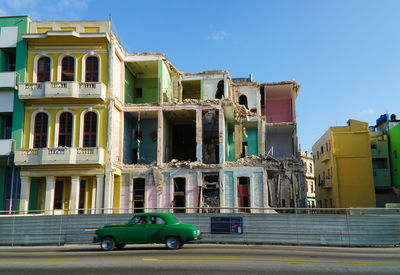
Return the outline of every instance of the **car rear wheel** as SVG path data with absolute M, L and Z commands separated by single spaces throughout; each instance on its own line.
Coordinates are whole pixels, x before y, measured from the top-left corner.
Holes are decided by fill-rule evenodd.
M 125 244 L 116 244 L 116 248 L 119 250 L 124 248 L 125 246 Z
M 166 240 L 166 247 L 169 249 L 176 249 L 180 248 L 181 244 L 181 243 L 178 237 L 168 237 Z
M 103 239 L 101 243 L 101 249 L 105 251 L 110 251 L 114 249 L 115 247 L 115 242 L 113 238 L 111 237 L 107 237 L 103 238 Z

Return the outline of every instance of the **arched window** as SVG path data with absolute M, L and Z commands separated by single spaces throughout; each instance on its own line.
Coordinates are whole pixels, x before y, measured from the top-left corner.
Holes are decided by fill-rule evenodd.
M 215 99 L 222 99 L 222 98 L 224 95 L 224 80 L 220 80 L 217 85 L 217 89 L 215 97 L 217 98 Z
M 50 81 L 50 58 L 48 57 L 42 57 L 38 60 L 37 77 L 37 82 L 41 82 Z
M 73 118 L 72 114 L 68 112 L 65 112 L 60 115 L 59 122 L 59 131 L 58 146 L 61 147 L 71 147 L 72 145 L 72 132 Z
M 98 73 L 98 69 L 99 65 L 98 58 L 94 56 L 91 56 L 86 59 L 85 74 L 85 81 L 88 82 L 98 82 L 99 77 Z
M 62 59 L 62 66 L 61 77 L 61 81 L 74 81 L 75 71 L 74 72 L 75 66 L 75 62 L 74 58 L 70 56 L 67 56 Z
M 34 133 L 34 148 L 42 148 L 47 146 L 47 142 L 48 122 L 48 116 L 46 113 L 43 112 L 39 113 L 35 116 Z
M 239 104 L 244 105 L 248 110 L 248 104 L 246 95 L 241 95 L 239 98 Z
M 83 147 L 96 147 L 97 133 L 97 114 L 94 112 L 87 112 L 84 117 L 83 141 Z

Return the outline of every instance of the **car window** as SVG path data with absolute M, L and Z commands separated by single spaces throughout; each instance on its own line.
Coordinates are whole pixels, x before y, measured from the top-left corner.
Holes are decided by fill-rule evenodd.
M 156 216 L 151 216 L 150 219 L 150 223 L 153 224 L 166 224 L 165 220 L 163 218 Z
M 147 222 L 146 218 L 148 217 L 144 216 L 136 216 L 134 219 L 133 224 L 146 224 Z

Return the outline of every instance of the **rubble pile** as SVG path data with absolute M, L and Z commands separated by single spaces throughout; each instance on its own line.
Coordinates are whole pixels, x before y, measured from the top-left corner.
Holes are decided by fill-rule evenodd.
M 266 164 L 266 159 L 256 156 L 252 155 L 251 156 L 247 156 L 239 159 L 235 161 L 226 161 L 223 165 L 223 167 L 227 167 L 246 166 L 262 166 Z

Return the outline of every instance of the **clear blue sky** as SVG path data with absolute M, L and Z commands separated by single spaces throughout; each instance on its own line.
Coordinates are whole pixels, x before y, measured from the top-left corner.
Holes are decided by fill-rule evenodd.
M 311 150 L 313 143 L 331 126 L 345 125 L 349 118 L 365 121 L 372 125 L 381 114 L 387 113 L 400 115 L 400 88 L 396 84 L 400 74 L 400 1 L 378 0 L 374 1 L 364 0 L 317 0 L 311 1 L 291 0 L 274 1 L 262 0 L 258 1 L 220 0 L 185 1 L 163 0 L 158 1 L 78 0 L 0 0 L 0 15 L 29 15 L 34 20 L 107 20 L 110 13 L 120 35 L 131 52 L 163 52 L 178 69 L 184 72 L 197 72 L 216 69 L 228 70 L 232 77 L 245 77 L 251 72 L 256 82 L 274 82 L 295 79 L 301 86 L 297 102 L 297 113 L 299 142 L 303 150 Z

